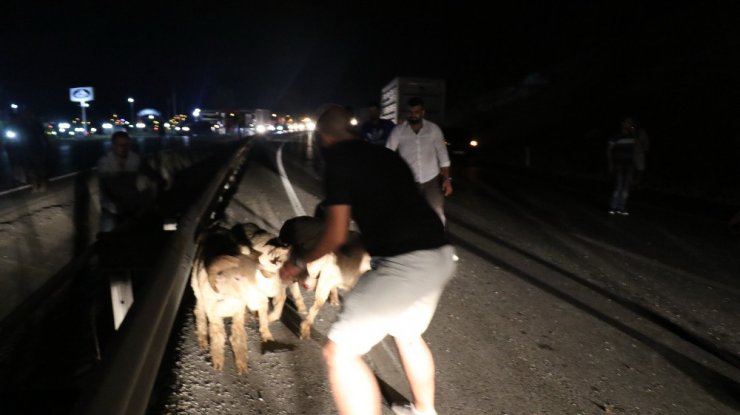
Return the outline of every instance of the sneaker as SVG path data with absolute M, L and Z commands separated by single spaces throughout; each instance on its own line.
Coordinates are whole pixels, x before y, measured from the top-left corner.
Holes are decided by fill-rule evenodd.
M 611 215 L 614 215 L 618 212 L 614 210 L 610 210 L 607 212 Z
M 391 405 L 391 409 L 395 415 L 437 415 L 437 412 L 435 411 L 423 413 L 416 410 L 413 404 L 395 404 L 395 403 Z

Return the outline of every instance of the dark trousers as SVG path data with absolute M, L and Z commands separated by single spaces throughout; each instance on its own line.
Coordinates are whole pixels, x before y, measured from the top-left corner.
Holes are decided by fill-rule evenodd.
M 632 179 L 634 169 L 633 165 L 617 164 L 614 167 L 614 188 L 611 199 L 610 206 L 610 210 L 625 211 Z

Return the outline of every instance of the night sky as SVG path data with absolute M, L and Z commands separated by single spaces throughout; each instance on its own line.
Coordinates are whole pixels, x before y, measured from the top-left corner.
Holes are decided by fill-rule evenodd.
M 68 102 L 68 87 L 94 86 L 97 96 L 90 111 L 92 117 L 106 116 L 112 111 L 128 113 L 127 96 L 136 98 L 136 108 L 153 107 L 169 112 L 174 93 L 179 111 L 188 113 L 195 107 L 267 108 L 285 112 L 309 112 L 327 101 L 360 107 L 379 98 L 379 89 L 396 76 L 443 77 L 448 82 L 448 112 L 485 111 L 499 104 L 501 91 L 539 80 L 555 89 L 562 87 L 578 97 L 580 89 L 606 88 L 606 94 L 623 96 L 626 87 L 643 93 L 645 82 L 653 82 L 660 89 L 705 87 L 694 77 L 707 78 L 712 86 L 717 77 L 735 78 L 738 72 L 736 14 L 723 4 L 687 6 L 675 2 L 591 1 L 552 2 L 543 0 L 488 4 L 484 10 L 470 2 L 453 1 L 360 2 L 293 4 L 286 2 L 242 2 L 229 5 L 213 2 L 165 4 L 161 3 L 106 2 L 74 3 L 4 2 L 0 28 L 4 45 L 0 57 L 0 101 L 4 107 L 15 101 L 47 117 L 77 114 L 74 104 Z M 592 84 L 576 85 L 590 79 Z

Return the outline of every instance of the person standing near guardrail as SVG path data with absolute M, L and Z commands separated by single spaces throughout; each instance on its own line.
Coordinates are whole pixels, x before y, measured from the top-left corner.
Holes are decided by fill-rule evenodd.
M 632 117 L 624 117 L 621 122 L 621 130 L 610 138 L 608 143 L 607 152 L 609 172 L 612 176 L 614 181 L 614 185 L 609 208 L 609 214 L 630 215 L 626 207 L 635 168 L 635 154 L 637 143 L 637 127 L 634 122 Z
M 8 127 L 8 131 L 12 132 L 12 140 L 6 144 L 14 179 L 15 185 L 30 184 L 33 192 L 44 191 L 48 182 L 46 165 L 50 148 L 50 144 L 41 122 L 30 110 L 26 109 L 19 115 L 13 115 Z
M 280 276 L 286 281 L 292 281 L 305 269 L 307 264 L 339 249 L 347 241 L 351 218 L 355 221 L 362 235 L 362 242 L 373 259 L 373 268 L 361 276 L 357 284 L 347 296 L 337 322 L 332 325 L 323 350 L 328 369 L 329 384 L 340 414 L 381 414 L 381 399 L 379 385 L 362 356 L 389 334 L 394 337 L 414 399 L 412 407 L 393 407 L 395 413 L 435 415 L 435 373 L 433 356 L 422 336 L 431 321 L 444 288 L 454 274 L 453 248 L 448 242 L 440 219 L 416 190 L 412 172 L 402 158 L 387 149 L 360 140 L 351 124 L 352 113 L 341 106 L 331 106 L 318 118 L 316 130 L 324 150 L 326 162 L 324 212 L 324 227 L 318 242 L 307 252 L 294 256 L 281 267 Z
M 399 153 L 402 158 L 407 162 L 412 171 L 419 190 L 440 218 L 444 224 L 446 220 L 444 213 L 444 197 L 449 196 L 453 193 L 453 188 L 450 175 L 450 161 L 442 131 L 437 124 L 425 119 L 425 105 L 421 98 L 415 97 L 408 100 L 409 113 L 406 121 L 395 127 L 389 137 L 386 147 Z
M 111 141 L 111 151 L 99 159 L 97 166 L 99 185 L 99 197 L 101 209 L 99 232 L 109 232 L 126 220 L 135 216 L 142 204 L 142 195 L 137 183 L 139 174 L 142 169 L 142 162 L 140 156 L 131 150 L 131 139 L 126 131 L 117 131 L 112 134 Z

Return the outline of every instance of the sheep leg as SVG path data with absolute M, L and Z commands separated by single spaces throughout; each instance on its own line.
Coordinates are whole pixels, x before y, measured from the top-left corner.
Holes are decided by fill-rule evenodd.
M 265 299 L 260 306 L 258 312 L 259 327 L 259 331 L 261 335 L 262 342 L 273 341 L 273 337 L 269 329 L 268 308 L 268 301 L 269 300 Z
M 302 294 L 300 290 L 300 286 L 298 282 L 294 282 L 289 287 L 292 297 L 296 305 L 297 309 L 300 314 L 306 315 L 307 310 Z
M 209 320 L 210 349 L 213 365 L 216 370 L 222 370 L 224 365 L 224 354 L 225 332 L 225 326 L 222 318 L 217 318 Z
M 247 334 L 245 329 L 246 309 L 243 309 L 232 316 L 232 320 L 230 341 L 234 355 L 238 374 L 246 374 L 248 371 L 248 367 L 247 363 L 248 359 L 247 340 Z
M 273 298 L 272 302 L 273 304 L 273 309 L 268 316 L 268 320 L 270 323 L 279 320 L 281 316 L 287 296 L 285 289 L 281 288 L 277 296 Z
M 335 285 L 330 291 L 329 299 L 329 303 L 334 306 L 338 306 L 340 304 L 339 300 L 339 296 L 338 289 Z
M 326 275 L 325 275 L 318 279 L 315 295 L 315 300 L 308 313 L 307 317 L 302 321 L 300 329 L 300 339 L 307 339 L 310 335 L 310 329 L 315 319 L 321 308 L 327 299 L 333 286 L 333 279 Z

